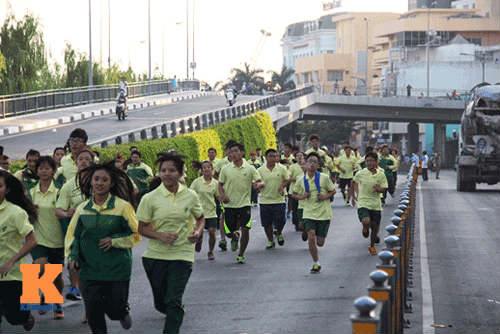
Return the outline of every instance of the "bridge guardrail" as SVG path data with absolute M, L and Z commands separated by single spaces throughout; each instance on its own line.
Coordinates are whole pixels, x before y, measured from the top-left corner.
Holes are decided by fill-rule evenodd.
M 264 110 L 279 105 L 277 96 L 285 96 L 292 100 L 311 93 L 315 90 L 311 85 L 307 87 L 301 88 L 275 95 L 267 96 L 241 105 L 223 108 L 196 114 L 166 122 L 159 123 L 136 129 L 124 132 L 98 140 L 89 142 L 89 146 L 99 146 L 102 148 L 126 142 L 133 142 L 140 140 L 167 138 L 180 134 L 197 131 L 211 126 L 215 124 L 224 122 L 227 120 L 240 118 L 256 112 L 258 110 Z
M 404 319 L 404 314 L 413 312 L 410 302 L 413 297 L 409 289 L 413 287 L 413 238 L 415 221 L 416 199 L 416 185 L 418 176 L 416 165 L 412 164 L 409 171 L 405 188 L 401 195 L 399 207 L 394 212 L 395 216 L 391 219 L 392 225 L 387 226 L 386 231 L 390 234 L 384 240 L 386 247 L 378 256 L 382 263 L 377 265 L 377 269 L 368 275 L 374 284 L 368 288 L 369 295 L 361 297 L 355 300 L 354 305 L 359 314 L 350 315 L 353 328 L 353 334 L 380 334 L 384 333 L 397 334 L 403 333 L 403 328 L 410 328 L 410 322 Z
M 64 107 L 115 100 L 119 90 L 119 84 L 111 85 L 91 86 L 32 92 L 20 94 L 8 95 L 0 96 L 0 118 L 4 119 L 8 117 L 29 113 Z M 129 98 L 172 92 L 172 85 L 170 80 L 159 80 L 157 81 L 130 83 L 128 86 L 128 94 Z M 178 81 L 177 88 L 181 90 L 200 90 L 200 82 L 196 80 Z

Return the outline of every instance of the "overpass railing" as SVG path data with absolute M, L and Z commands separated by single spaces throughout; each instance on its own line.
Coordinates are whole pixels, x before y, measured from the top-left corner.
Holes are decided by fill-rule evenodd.
M 160 123 L 124 132 L 89 143 L 92 146 L 99 146 L 102 148 L 127 142 L 134 142 L 140 140 L 167 138 L 182 134 L 196 131 L 204 129 L 216 124 L 225 122 L 229 120 L 245 117 L 259 110 L 265 110 L 278 105 L 285 100 L 293 100 L 314 92 L 314 87 L 309 86 L 279 94 L 268 96 L 239 105 L 200 113 L 174 120 Z
M 409 328 L 410 324 L 404 317 L 405 313 L 412 313 L 412 307 L 410 303 L 412 295 L 408 288 L 413 288 L 413 237 L 415 221 L 417 169 L 413 163 L 408 174 L 406 185 L 402 193 L 399 208 L 393 212 L 395 216 L 391 219 L 392 224 L 385 228 L 389 235 L 385 239 L 386 248 L 377 255 L 382 262 L 376 266 L 377 270 L 371 272 L 369 276 L 373 283 L 368 289 L 368 296 L 364 296 L 355 300 L 354 305 L 359 313 L 351 315 L 353 334 L 401 334 L 404 328 Z
M 119 91 L 119 86 L 118 85 L 106 85 L 78 87 L 52 90 L 39 91 L 20 94 L 0 96 L 0 118 L 4 118 L 29 113 L 58 108 L 85 104 L 105 102 L 116 99 Z M 130 98 L 166 93 L 173 91 L 171 80 L 156 80 L 146 82 L 130 83 L 128 86 L 128 94 Z M 200 90 L 200 82 L 196 80 L 187 80 L 185 81 L 178 81 L 177 88 L 181 90 Z

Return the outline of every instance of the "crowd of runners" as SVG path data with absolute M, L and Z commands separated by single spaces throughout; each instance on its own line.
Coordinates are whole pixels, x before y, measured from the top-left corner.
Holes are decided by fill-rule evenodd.
M 281 152 L 276 148 L 248 152 L 249 160 L 245 160 L 246 150 L 241 143 L 231 140 L 224 144 L 224 157 L 218 160 L 216 148 L 208 149 L 209 160 L 191 163 L 200 175 L 189 185 L 185 182 L 187 169 L 181 152 L 170 151 L 159 153 L 155 164 L 156 176 L 151 167 L 142 162 L 142 153 L 132 146 L 129 152 L 118 154 L 115 160 L 99 161 L 99 154 L 87 146 L 88 137 L 84 129 L 74 129 L 64 147 L 56 147 L 52 156 L 41 156 L 38 151 L 29 150 L 26 155 L 26 166 L 14 174 L 9 173 L 9 157 L 0 152 L 0 318 L 5 317 L 9 323 L 31 330 L 36 322 L 30 311 L 23 309 L 20 300 L 22 289 L 20 263 L 27 263 L 27 254 L 43 269 L 44 264 L 68 264 L 70 286 L 65 298 L 73 300 L 83 299 L 85 307 L 82 322 L 88 322 L 92 333 L 107 333 L 105 315 L 128 329 L 132 326 L 128 297 L 132 268 L 131 249 L 139 244 L 143 237 L 150 240 L 142 257 L 143 267 L 151 286 L 154 308 L 165 315 L 164 333 L 178 333 L 184 317 L 182 297 L 191 273 L 195 252 L 201 252 L 204 228 L 208 239 L 208 260 L 214 260 L 216 245 L 223 251 L 237 252 L 236 263 L 245 264 L 251 226 L 251 207 L 259 205 L 260 221 L 267 239 L 266 250 L 285 245 L 283 229 L 289 218 L 308 247 L 312 259 L 311 274 L 319 274 L 321 270 L 318 248 L 324 246 L 333 215 L 331 203 L 334 199 L 337 183 L 346 206 L 356 206 L 362 236 L 369 239 L 368 253 L 375 256 L 382 209 L 388 194 L 394 194 L 399 162 L 398 152 L 386 145 L 379 147 L 367 147 L 363 155 L 346 141 L 338 152 L 329 152 L 325 146 L 321 147 L 319 135 L 311 134 L 309 138 L 310 148 L 304 152 L 292 144 L 285 143 Z M 53 319 L 64 319 L 64 311 L 61 305 L 53 305 Z M 64 281 L 61 273 L 53 283 L 62 294 Z M 42 294 L 40 304 L 46 304 Z

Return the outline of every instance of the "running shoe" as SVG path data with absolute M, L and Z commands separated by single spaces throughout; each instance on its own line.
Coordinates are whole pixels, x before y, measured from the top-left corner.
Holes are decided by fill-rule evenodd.
M 21 325 L 23 327 L 25 331 L 32 331 L 30 330 L 34 327 L 35 321 L 35 319 L 31 313 L 29 313 L 28 321 Z
M 351 206 L 350 202 L 348 201 L 346 201 L 345 205 L 346 203 L 346 206 Z
M 226 240 L 220 240 L 219 245 L 219 249 L 220 247 L 221 251 L 227 251 L 227 245 Z
M 373 246 L 369 246 L 368 248 L 371 255 L 375 255 L 377 254 L 376 252 L 376 248 Z
M 54 311 L 54 314 L 53 319 L 56 320 L 62 320 L 65 318 L 64 311 L 62 309 L 58 309 Z
M 306 231 L 304 230 L 302 233 L 302 239 L 304 242 L 308 240 L 308 235 Z
M 310 271 L 311 274 L 319 274 L 321 270 L 321 265 L 316 264 L 315 263 Z
M 284 245 L 285 241 L 282 234 L 278 234 L 280 235 L 277 235 L 277 240 L 279 245 L 282 246 Z
M 235 233 L 236 237 L 233 237 L 232 241 L 231 239 L 231 249 L 233 252 L 237 250 L 238 249 L 239 235 L 238 233 Z
M 369 230 L 367 226 L 363 224 L 362 233 L 362 234 L 364 238 L 368 238 L 369 236 Z
M 266 249 L 271 249 L 275 248 L 275 242 L 273 241 L 269 241 L 266 247 Z
M 378 244 L 380 243 L 380 239 L 378 235 L 376 235 L 375 238 L 375 243 Z
M 131 328 L 132 324 L 132 320 L 129 314 L 127 314 L 124 318 L 120 319 L 120 323 L 123 328 L 127 330 Z
M 201 236 L 197 242 L 196 242 L 195 246 L 195 250 L 196 252 L 200 252 L 202 247 L 202 242 L 203 240 Z
M 291 217 L 291 216 L 290 212 L 287 212 L 286 217 L 288 219 L 292 218 Z
M 69 291 L 66 295 L 66 298 L 70 300 L 75 300 L 73 301 L 81 300 L 82 298 L 79 291 L 76 287 L 72 286 Z
M 215 256 L 214 256 L 213 252 L 208 252 L 207 257 L 208 255 L 208 260 L 215 260 Z
M 237 256 L 237 262 L 240 264 L 244 264 L 246 260 L 247 259 L 243 256 Z

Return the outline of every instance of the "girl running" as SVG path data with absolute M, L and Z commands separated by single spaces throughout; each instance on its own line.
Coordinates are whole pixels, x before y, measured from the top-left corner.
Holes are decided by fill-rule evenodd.
M 13 175 L 22 182 L 25 187 L 27 195 L 31 189 L 35 186 L 38 181 L 38 177 L 36 171 L 36 163 L 39 157 L 40 157 L 40 153 L 36 150 L 30 149 L 26 155 L 26 165 L 20 170 Z

